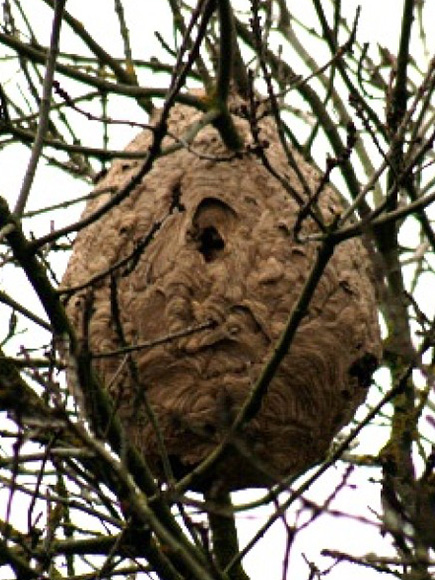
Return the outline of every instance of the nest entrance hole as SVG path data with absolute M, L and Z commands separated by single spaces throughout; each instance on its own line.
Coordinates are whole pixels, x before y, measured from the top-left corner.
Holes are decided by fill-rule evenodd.
M 215 260 L 218 256 L 220 252 L 224 249 L 225 245 L 224 241 L 220 235 L 217 229 L 213 226 L 208 226 L 201 231 L 198 237 L 198 251 L 203 255 L 206 262 L 211 262 Z
M 197 250 L 203 255 L 205 262 L 212 262 L 218 258 L 225 248 L 225 242 L 233 228 L 236 215 L 233 209 L 223 201 L 216 198 L 208 197 L 203 199 L 196 209 L 192 222 L 195 233 L 194 237 Z

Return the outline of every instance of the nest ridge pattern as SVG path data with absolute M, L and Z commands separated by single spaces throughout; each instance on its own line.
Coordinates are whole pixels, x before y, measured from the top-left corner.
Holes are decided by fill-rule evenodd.
M 84 290 L 74 293 L 67 305 L 68 314 L 80 338 L 88 340 L 92 354 L 114 351 L 122 346 L 154 341 L 212 320 L 214 326 L 132 352 L 129 365 L 123 355 L 95 359 L 94 365 L 110 391 L 129 436 L 142 452 L 158 478 L 164 479 L 161 455 L 147 405 L 152 409 L 175 473 L 180 477 L 206 457 L 222 439 L 270 355 L 305 282 L 319 244 L 297 242 L 292 234 L 300 207 L 252 152 L 222 162 L 203 157 L 229 156 L 216 130 L 210 125 L 199 132 L 192 147 L 200 156 L 183 148 L 159 159 L 131 195 L 107 214 L 78 234 L 62 285 L 65 289 L 84 283 L 103 272 L 113 270 Z M 324 456 L 334 435 L 351 419 L 365 397 L 371 374 L 381 353 L 375 298 L 366 250 L 357 238 L 338 245 L 320 281 L 307 314 L 262 403 L 261 408 L 202 485 L 219 485 L 226 489 L 266 486 L 285 476 L 305 469 Z M 267 155 L 273 167 L 287 178 L 303 200 L 307 199 L 281 148 L 272 118 L 265 117 L 260 123 L 261 138 L 268 142 Z M 96 192 L 116 191 L 131 179 L 141 162 L 119 160 L 96 187 Z M 169 132 L 180 137 L 201 115 L 189 107 L 177 105 L 171 110 Z M 326 223 L 342 210 L 337 194 L 328 186 L 320 196 L 319 208 Z M 320 178 L 317 172 L 294 151 L 299 167 L 313 192 Z M 148 150 L 151 133 L 143 131 L 127 148 L 133 151 Z M 93 212 L 110 197 L 111 192 L 96 197 L 86 205 L 85 216 Z M 249 123 L 234 115 L 236 127 L 249 143 Z M 319 229 L 309 217 L 302 223 L 301 236 Z M 150 243 L 137 252 L 155 224 L 159 224 Z M 120 269 L 112 267 L 127 256 L 132 256 Z M 174 142 L 166 138 L 164 146 Z

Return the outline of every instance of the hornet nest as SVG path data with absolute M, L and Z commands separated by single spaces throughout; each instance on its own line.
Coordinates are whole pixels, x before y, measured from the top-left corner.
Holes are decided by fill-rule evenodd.
M 62 285 L 65 290 L 94 281 L 71 295 L 66 308 L 79 339 L 87 341 L 95 367 L 110 393 L 130 440 L 140 449 L 156 477 L 163 482 L 165 477 L 155 423 L 176 478 L 183 476 L 206 457 L 224 437 L 274 348 L 317 255 L 319 242 L 302 241 L 306 235 L 320 232 L 312 215 L 303 219 L 298 241 L 293 234 L 301 204 L 308 199 L 280 144 L 274 120 L 265 115 L 259 123 L 261 140 L 268 143 L 266 154 L 272 167 L 284 177 L 299 196 L 299 203 L 282 186 L 253 151 L 231 156 L 212 125 L 201 129 L 190 149 L 184 147 L 157 160 L 148 174 L 126 199 L 78 234 Z M 269 386 L 258 413 L 234 436 L 221 458 L 194 487 L 201 490 L 214 485 L 225 490 L 267 486 L 286 476 L 298 473 L 324 457 L 334 436 L 352 417 L 364 399 L 381 350 L 375 297 L 366 250 L 359 239 L 352 239 L 336 247 L 288 352 Z M 84 215 L 92 214 L 137 173 L 140 160 L 117 160 L 95 189 L 102 194 L 88 202 Z M 178 104 L 171 109 L 168 126 L 170 134 L 181 137 L 202 115 L 193 108 Z M 317 206 L 325 223 L 331 223 L 342 208 L 337 194 L 328 186 L 322 191 Z M 298 167 L 313 192 L 321 179 L 318 172 L 293 150 Z M 128 151 L 146 151 L 151 141 L 150 132 L 143 131 L 128 145 Z M 247 120 L 233 114 L 234 125 L 247 143 L 252 139 Z M 119 350 L 126 345 L 142 345 L 127 356 Z M 173 139 L 166 137 L 162 146 L 173 145 Z

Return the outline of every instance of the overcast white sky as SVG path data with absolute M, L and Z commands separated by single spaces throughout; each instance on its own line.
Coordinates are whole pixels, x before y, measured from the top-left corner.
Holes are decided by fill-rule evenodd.
M 319 562 L 318 553 L 323 547 L 332 547 L 355 554 L 379 551 L 379 546 L 385 547 L 379 534 L 370 527 L 341 519 L 322 518 L 315 531 L 310 527 L 307 533 L 300 536 L 290 566 L 290 576 L 299 580 L 308 577 L 308 569 L 301 556 L 303 551 L 310 560 Z M 358 39 L 362 42 L 379 43 L 395 52 L 401 18 L 403 0 L 344 0 L 341 5 L 350 18 L 359 4 L 362 8 Z M 126 16 L 131 32 L 134 57 L 146 59 L 154 55 L 159 56 L 159 47 L 153 36 L 153 30 L 166 31 L 170 40 L 170 13 L 164 0 L 124 0 Z M 67 0 L 67 10 L 79 19 L 109 53 L 122 56 L 122 47 L 113 10 L 113 2 L 109 0 Z M 246 559 L 246 567 L 253 580 L 277 579 L 281 577 L 285 540 L 282 524 L 278 522 Z M 59 193 L 68 198 L 89 191 L 88 186 L 65 176 L 60 172 L 41 163 L 36 177 L 29 208 L 41 205 L 41 198 L 48 202 L 59 198 Z M 0 194 L 6 196 L 13 206 L 18 195 L 29 156 L 29 150 L 18 147 L 0 152 Z M 378 510 L 378 486 L 372 485 L 362 486 L 360 479 L 354 489 L 350 488 L 341 496 L 340 508 L 345 511 L 359 514 L 363 505 L 370 505 L 372 509 Z M 51 12 L 38 0 L 26 0 L 21 3 L 31 16 L 34 10 L 38 17 L 38 40 L 43 44 L 48 44 L 51 22 Z M 340 566 L 328 576 L 329 580 L 343 580 L 349 574 L 355 580 L 378 580 L 380 574 L 364 568 Z M 246 543 L 265 516 L 258 511 L 240 515 L 239 519 L 241 540 Z M 322 479 L 311 492 L 312 498 L 327 497 L 341 477 L 341 471 L 332 470 L 329 476 Z M 17 288 L 21 292 L 26 286 L 21 274 L 8 269 L 7 274 L 0 272 L 0 286 L 14 295 Z M 296 10 L 302 20 L 308 24 L 316 22 L 310 2 L 288 0 L 292 10 Z M 61 48 L 66 51 L 82 51 L 65 25 L 63 32 Z M 425 18 L 428 32 L 432 31 L 435 20 L 435 1 L 426 0 L 425 5 Z M 110 146 L 123 148 L 131 138 L 131 129 L 123 128 Z M 56 214 L 56 228 L 70 222 L 73 214 L 69 211 Z M 43 219 L 40 223 L 32 222 L 32 228 L 37 234 L 46 233 L 49 226 Z M 425 56 L 416 42 L 414 56 L 425 69 Z M 123 100 L 118 111 L 112 110 L 110 115 L 128 117 Z M 435 34 L 427 38 L 429 53 L 435 54 Z M 7 321 L 8 313 L 0 303 L 0 325 Z M 254 494 L 237 494 L 237 500 L 245 501 Z M 372 437 L 382 437 L 381 431 L 372 428 Z M 34 310 L 42 314 L 41 310 L 36 304 Z M 365 516 L 374 519 L 367 510 Z M 89 124 L 89 131 L 93 132 L 93 125 Z M 12 69 L 9 83 L 13 82 Z M 324 62 L 319 55 L 318 62 Z M 331 561 L 324 559 L 324 565 Z M 166 81 L 162 77 L 161 86 Z

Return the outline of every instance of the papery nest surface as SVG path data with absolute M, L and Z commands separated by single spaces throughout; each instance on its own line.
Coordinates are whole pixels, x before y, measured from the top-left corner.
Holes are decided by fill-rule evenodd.
M 131 441 L 141 450 L 157 478 L 164 480 L 161 453 L 147 407 L 151 407 L 172 469 L 178 478 L 207 457 L 225 435 L 270 355 L 304 286 L 320 245 L 317 241 L 303 241 L 306 236 L 320 231 L 310 214 L 302 222 L 298 236 L 293 235 L 299 212 L 307 196 L 281 147 L 273 118 L 266 116 L 259 123 L 261 141 L 267 143 L 266 153 L 271 165 L 296 190 L 299 203 L 266 168 L 254 150 L 231 156 L 212 125 L 201 130 L 191 146 L 159 158 L 138 187 L 122 202 L 78 234 L 62 286 L 66 289 L 85 283 L 104 271 L 106 275 L 71 297 L 66 309 L 80 340 L 86 340 L 93 356 L 114 351 L 114 355 L 95 359 L 93 364 L 110 392 Z M 226 490 L 267 486 L 322 459 L 340 428 L 349 422 L 365 398 L 372 373 L 380 357 L 380 335 L 369 257 L 360 239 L 351 239 L 337 246 L 319 282 L 307 312 L 286 355 L 268 389 L 258 413 L 234 438 L 219 462 L 197 487 L 216 485 Z M 108 191 L 88 202 L 84 215 L 94 212 L 133 177 L 142 162 L 118 160 L 98 184 L 95 191 Z M 169 133 L 181 138 L 202 113 L 179 103 L 171 109 Z M 338 194 L 327 185 L 319 197 L 317 207 L 326 225 L 343 211 Z M 321 175 L 295 151 L 291 151 L 312 193 L 317 189 Z M 127 146 L 129 151 L 147 151 L 151 141 L 150 131 L 143 131 Z M 235 115 L 234 123 L 247 144 L 253 141 L 248 122 Z M 149 344 L 128 354 L 116 353 L 122 346 Z M 173 335 L 198 326 L 198 331 L 176 339 Z M 112 268 L 127 256 L 133 256 L 120 267 Z M 167 136 L 163 148 L 175 143 Z M 150 243 L 142 243 L 155 231 Z

